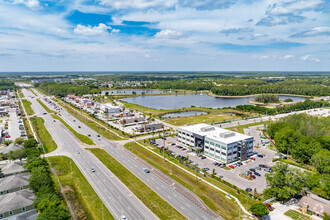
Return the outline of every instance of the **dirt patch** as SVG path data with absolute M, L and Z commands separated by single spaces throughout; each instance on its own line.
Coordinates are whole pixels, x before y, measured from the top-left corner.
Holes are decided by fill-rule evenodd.
M 88 220 L 89 218 L 89 217 L 88 213 L 84 210 L 82 205 L 80 203 L 76 192 L 73 187 L 69 185 L 65 185 L 64 187 L 63 185 L 62 191 L 65 195 L 67 198 L 68 202 L 68 206 L 73 210 L 73 214 L 76 219 L 79 220 Z

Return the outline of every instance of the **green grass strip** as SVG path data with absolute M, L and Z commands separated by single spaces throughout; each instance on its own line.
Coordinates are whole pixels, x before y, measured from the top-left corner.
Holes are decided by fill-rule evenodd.
M 50 134 L 49 133 L 44 125 L 44 119 L 39 117 L 31 117 L 30 120 L 35 131 L 41 142 L 44 146 L 45 152 L 48 153 L 55 150 L 57 147 L 57 145 Z
M 108 220 L 115 219 L 104 205 L 103 210 L 103 219 L 102 216 L 102 201 L 93 189 L 74 162 L 70 158 L 63 156 L 56 156 L 54 157 L 49 157 L 48 159 L 51 166 L 55 171 L 60 180 L 61 184 L 65 190 L 66 186 L 68 186 L 74 190 L 74 193 L 66 194 L 69 201 L 73 208 L 73 213 L 75 213 L 76 219 L 95 219 L 99 220 L 106 219 Z M 71 172 L 71 164 L 72 166 L 72 175 Z
M 42 107 L 49 113 L 56 113 L 56 111 L 54 111 L 48 108 L 41 100 L 37 99 L 37 100 Z
M 124 139 L 111 132 L 109 132 L 110 128 L 108 128 L 108 130 L 102 125 L 96 123 L 95 120 L 85 114 L 82 113 L 70 106 L 62 101 L 58 99 L 55 100 L 62 105 L 70 114 L 77 118 L 86 125 L 104 137 L 111 140 L 122 140 Z
M 120 163 L 109 154 L 102 149 L 95 148 L 93 149 L 88 149 L 105 165 L 138 197 L 147 207 L 161 219 L 185 219 L 185 217 L 181 214 L 156 193 L 138 178 L 127 169 Z
M 18 91 L 20 98 L 24 98 L 25 97 L 21 90 Z
M 28 115 L 33 115 L 34 113 L 34 112 L 31 106 L 32 104 L 31 102 L 25 99 L 22 99 L 22 102 L 24 107 L 27 114 Z
M 293 210 L 289 209 L 291 210 L 289 210 L 283 214 L 295 220 L 307 220 L 311 219 L 309 217 L 304 215 L 297 211 Z
M 85 135 L 81 134 L 77 132 L 68 124 L 63 120 L 60 116 L 52 114 L 51 116 L 55 119 L 56 119 L 62 122 L 76 137 L 82 142 L 88 145 L 94 145 L 94 143 L 92 139 Z

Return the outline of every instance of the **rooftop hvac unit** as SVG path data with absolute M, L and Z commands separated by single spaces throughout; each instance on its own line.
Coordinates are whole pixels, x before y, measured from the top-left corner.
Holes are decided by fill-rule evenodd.
M 202 127 L 200 130 L 203 132 L 208 132 L 216 129 L 214 128 L 216 127 L 210 126 L 206 126 L 208 127 Z
M 226 133 L 221 133 L 218 135 L 222 138 L 227 138 L 235 136 L 235 133 L 233 132 L 224 132 Z

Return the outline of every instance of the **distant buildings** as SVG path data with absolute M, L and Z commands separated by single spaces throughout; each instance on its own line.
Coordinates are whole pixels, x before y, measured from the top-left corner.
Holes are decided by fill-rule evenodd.
M 239 133 L 206 124 L 198 124 L 194 125 L 184 126 L 178 128 L 178 142 L 184 145 L 191 147 L 196 150 L 201 148 L 205 155 L 223 162 L 228 163 L 240 160 L 241 161 L 248 159 L 249 156 L 253 154 L 253 137 L 249 136 Z
M 136 129 L 140 132 L 149 132 L 154 131 L 156 130 L 161 129 L 165 126 L 161 123 L 151 123 L 149 124 L 145 124 L 139 125 L 141 126 Z

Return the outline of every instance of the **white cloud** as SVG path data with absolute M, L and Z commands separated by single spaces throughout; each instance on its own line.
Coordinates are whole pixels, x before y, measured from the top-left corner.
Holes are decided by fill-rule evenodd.
M 89 26 L 91 25 L 86 26 L 78 24 L 76 28 L 74 29 L 74 33 L 84 35 L 101 35 L 108 34 L 108 30 L 112 29 L 111 27 L 106 25 L 102 23 L 101 23 L 97 26 L 93 26 L 95 27 Z
M 294 56 L 289 54 L 281 57 L 280 58 L 280 59 L 284 59 L 285 60 L 294 58 Z
M 121 31 L 118 29 L 113 29 L 112 28 L 111 33 L 119 33 Z
M 166 29 L 167 30 L 163 30 L 157 33 L 156 33 L 155 37 L 158 38 L 177 38 L 182 36 L 182 33 L 172 30 Z
M 319 63 L 320 61 L 320 60 L 312 55 L 308 54 L 308 55 L 301 56 L 300 59 L 304 61 L 309 61 Z
M 15 4 L 23 4 L 30 8 L 36 8 L 40 6 L 40 4 L 39 0 L 13 0 L 12 3 Z
M 178 1 L 179 0 L 99 0 L 100 4 L 102 5 L 109 6 L 116 9 L 126 9 L 130 8 L 139 9 L 149 8 L 156 7 L 159 9 L 160 8 L 169 8 L 174 6 Z

